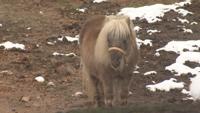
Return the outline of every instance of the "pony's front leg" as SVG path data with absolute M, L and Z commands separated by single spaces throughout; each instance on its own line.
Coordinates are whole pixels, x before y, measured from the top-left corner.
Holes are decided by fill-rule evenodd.
M 95 107 L 98 107 L 102 105 L 101 99 L 101 95 L 100 92 L 101 92 L 99 88 L 100 86 L 100 82 L 97 78 L 93 77 L 91 77 L 92 87 L 93 85 L 93 90 L 91 90 L 93 93 L 93 98 L 92 96 Z
M 121 100 L 120 104 L 123 105 L 127 104 L 127 102 L 129 91 L 129 86 L 131 79 L 131 75 L 129 75 L 127 76 L 120 81 L 121 83 L 120 82 L 121 86 L 121 90 L 120 97 L 121 97 L 120 102 Z
M 102 78 L 102 82 L 104 93 L 104 102 L 107 107 L 111 107 L 113 102 L 113 82 L 112 84 L 113 80 L 112 82 L 112 76 L 107 75 L 103 75 Z

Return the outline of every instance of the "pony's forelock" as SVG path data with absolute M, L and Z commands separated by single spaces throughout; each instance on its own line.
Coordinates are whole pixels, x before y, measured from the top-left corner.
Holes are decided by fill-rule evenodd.
M 107 16 L 104 21 L 104 25 L 98 36 L 96 43 L 95 50 L 95 55 L 96 61 L 101 62 L 99 63 L 104 63 L 105 65 L 110 63 L 109 55 L 108 50 L 108 41 L 107 43 L 108 34 L 109 34 L 111 38 L 112 36 L 114 40 L 120 38 L 126 38 L 127 36 L 131 36 L 132 30 L 130 30 L 132 26 L 128 25 L 131 24 L 127 21 L 128 17 L 122 16 Z

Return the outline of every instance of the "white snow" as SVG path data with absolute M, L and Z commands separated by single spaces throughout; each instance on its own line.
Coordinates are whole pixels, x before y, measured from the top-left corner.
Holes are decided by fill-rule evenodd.
M 181 54 L 180 55 L 176 60 L 177 63 L 182 63 L 183 65 L 186 61 L 197 62 L 195 63 L 200 63 L 200 52 L 184 52 Z
M 198 23 L 194 21 L 195 22 L 191 22 L 190 25 L 197 25 Z
M 141 73 L 138 71 L 133 71 L 134 75 L 135 74 Z
M 29 30 L 33 29 L 30 27 L 25 28 L 28 30 Z
M 171 64 L 171 65 L 166 67 L 165 69 L 170 71 L 176 75 L 176 76 L 180 76 L 181 75 L 190 73 L 196 75 L 198 75 L 200 72 L 200 67 L 191 68 L 191 67 L 185 65 L 185 62 L 188 61 L 193 62 L 200 63 L 200 52 L 194 52 L 192 51 L 199 50 L 200 46 L 200 40 L 190 40 L 188 41 L 172 41 L 167 44 L 167 45 L 162 48 L 155 50 L 158 51 L 162 51 L 160 50 L 168 51 L 172 51 L 178 54 L 180 54 L 177 58 L 175 63 Z M 183 50 L 187 50 L 187 52 L 185 51 Z
M 149 39 L 143 40 L 136 38 L 137 44 L 139 48 L 141 45 L 152 46 L 152 40 Z
M 190 91 L 185 90 L 187 89 L 182 89 L 181 93 L 183 94 L 190 95 Z
M 156 51 L 155 56 L 159 57 L 161 55 L 159 54 L 161 53 L 157 52 Z
M 71 56 L 69 57 L 73 56 L 71 57 L 78 56 L 74 53 L 70 53 L 66 54 L 55 52 L 54 51 L 53 56 Z
M 40 76 L 39 76 L 35 78 L 36 81 L 42 83 L 45 81 L 44 77 Z
M 178 21 L 180 21 L 182 23 L 188 23 L 190 22 L 186 19 L 184 19 L 177 17 Z
M 143 74 L 146 76 L 147 75 L 154 75 L 158 73 L 155 71 L 150 71 Z
M 9 50 L 14 48 L 22 50 L 25 50 L 25 45 L 17 43 L 9 42 L 11 41 L 7 41 L 2 43 L 1 42 L 0 46 L 3 46 L 5 50 Z
M 182 89 L 184 87 L 184 83 L 182 82 L 176 82 L 178 81 L 174 78 L 172 78 L 168 80 L 165 80 L 162 82 L 155 84 L 151 85 L 147 85 L 146 88 L 153 92 L 157 91 L 155 90 L 166 91 L 167 92 L 171 90 L 172 89 Z
M 107 1 L 108 0 L 94 0 L 93 3 L 99 3 Z
M 189 87 L 190 89 L 190 91 L 189 91 L 194 100 L 200 100 L 200 75 L 198 75 L 193 78 L 191 78 L 191 83 Z
M 183 28 L 183 32 L 186 33 L 193 33 L 193 31 L 191 29 Z
M 171 65 L 166 67 L 165 69 L 171 71 L 173 74 L 174 72 L 176 76 L 181 76 L 179 75 L 185 74 L 192 73 L 190 74 L 196 75 L 200 74 L 200 67 L 191 68 L 191 67 L 185 65 L 184 63 L 187 61 L 193 62 L 200 63 L 200 52 L 184 52 L 180 54 L 176 60 L 176 62 L 172 64 Z
M 83 95 L 83 92 L 77 91 L 79 92 L 77 92 L 71 96 L 79 97 Z
M 76 9 L 76 10 L 84 13 L 86 10 L 86 8 L 81 8 L 79 9 L 80 8 Z
M 145 19 L 149 22 L 147 23 L 153 23 L 158 21 L 162 21 L 161 20 L 160 18 L 164 16 L 165 13 L 170 11 L 171 10 L 172 10 L 182 15 L 182 16 L 186 16 L 188 14 L 193 14 L 193 13 L 188 11 L 184 9 L 179 8 L 182 7 L 187 4 L 191 4 L 191 0 L 186 0 L 183 2 L 181 2 L 169 5 L 159 4 L 152 5 L 148 6 L 139 7 L 137 8 L 129 7 L 121 9 L 121 11 L 117 14 L 120 15 L 126 15 L 130 17 L 130 18 L 134 20 L 138 17 L 141 21 L 141 19 Z M 180 9 L 177 9 L 178 8 Z
M 154 34 L 152 33 L 157 33 L 161 32 L 161 31 L 154 29 L 156 30 L 147 30 L 147 33 L 150 35 Z
M 79 41 L 79 37 L 78 39 L 79 35 L 74 36 L 76 37 L 64 36 L 60 37 L 62 38 L 58 38 L 59 41 L 63 41 L 65 39 L 70 42 L 78 42 Z
M 140 32 L 138 31 L 142 29 L 142 28 L 138 26 L 135 26 L 134 29 L 136 32 Z
M 163 47 L 156 50 L 157 52 L 162 50 L 167 51 L 172 51 L 179 54 L 183 52 L 184 52 L 184 50 L 192 51 L 199 50 L 200 46 L 200 40 L 191 40 L 187 41 L 172 41 L 168 42 L 168 44 Z

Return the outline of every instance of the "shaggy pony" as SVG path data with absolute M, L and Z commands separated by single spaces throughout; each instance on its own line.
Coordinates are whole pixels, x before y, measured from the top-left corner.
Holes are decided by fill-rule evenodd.
M 133 29 L 133 24 L 129 17 L 125 16 L 95 16 L 86 21 L 86 22 L 82 28 L 80 35 L 80 42 L 81 60 L 83 80 L 83 86 L 84 90 L 88 95 L 92 102 L 97 106 L 105 105 L 108 106 L 112 106 L 126 104 L 128 95 L 128 89 L 133 71 L 138 59 L 138 49 L 136 43 L 136 38 L 135 33 Z

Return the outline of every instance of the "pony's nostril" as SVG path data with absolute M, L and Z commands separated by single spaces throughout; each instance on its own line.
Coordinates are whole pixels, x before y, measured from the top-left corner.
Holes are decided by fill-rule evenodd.
M 113 54 L 115 53 L 111 54 L 111 60 L 112 66 L 116 68 L 120 66 L 120 61 L 122 60 L 122 56 L 118 54 Z

